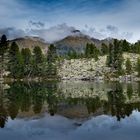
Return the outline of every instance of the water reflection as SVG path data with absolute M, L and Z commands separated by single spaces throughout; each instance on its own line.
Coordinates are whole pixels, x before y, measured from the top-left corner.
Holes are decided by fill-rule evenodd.
M 140 111 L 140 83 L 131 83 L 126 84 L 118 83 L 100 83 L 80 82 L 70 83 L 72 82 L 59 83 L 55 82 L 43 83 L 33 83 L 15 82 L 7 85 L 1 85 L 0 92 L 0 127 L 3 128 L 8 120 L 8 116 L 13 120 L 16 118 L 26 117 L 30 117 L 48 112 L 53 117 L 55 113 L 65 117 L 70 118 L 87 118 L 90 116 L 98 116 L 104 114 L 111 116 L 115 116 L 117 119 L 119 121 L 127 116 L 130 116 L 134 110 Z

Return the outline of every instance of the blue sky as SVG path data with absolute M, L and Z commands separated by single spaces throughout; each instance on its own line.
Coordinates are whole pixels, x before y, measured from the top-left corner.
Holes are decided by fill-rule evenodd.
M 140 0 L 6 0 L 0 0 L 0 32 L 4 33 L 5 32 L 11 37 L 12 35 L 14 39 L 14 37 L 28 35 L 34 35 L 39 36 L 43 38 L 47 41 L 54 41 L 62 38 L 59 37 L 60 36 L 64 37 L 70 34 L 70 33 L 73 28 L 81 30 L 85 34 L 89 35 L 96 38 L 102 39 L 108 37 L 113 37 L 121 39 L 125 38 L 130 41 L 134 42 L 140 39 L 140 13 L 139 9 L 140 5 Z

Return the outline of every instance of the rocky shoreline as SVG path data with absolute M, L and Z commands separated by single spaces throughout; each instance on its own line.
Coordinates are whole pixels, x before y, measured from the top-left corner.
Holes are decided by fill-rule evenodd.
M 65 81 L 93 81 L 98 82 L 109 81 L 116 82 L 114 81 L 119 82 L 140 82 L 140 78 L 138 77 L 133 76 L 129 75 L 124 75 L 126 76 L 119 76 L 118 78 L 114 77 L 108 79 L 100 76 L 101 77 L 93 77 L 79 78 L 73 78 L 75 77 L 71 78 L 63 78 L 60 80 Z

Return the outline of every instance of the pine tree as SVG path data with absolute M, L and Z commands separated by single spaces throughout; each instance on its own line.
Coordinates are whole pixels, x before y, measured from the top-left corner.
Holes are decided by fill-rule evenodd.
M 107 55 L 109 51 L 109 50 L 108 46 L 104 43 L 102 43 L 101 48 L 101 54 L 103 55 Z
M 138 73 L 138 77 L 140 77 L 140 58 L 138 58 L 137 61 L 136 69 Z
M 124 41 L 121 41 L 122 51 L 125 52 L 130 52 L 131 51 L 131 47 L 129 43 L 130 42 L 125 41 L 127 40 L 122 40 Z
M 78 55 L 74 49 L 70 49 L 72 50 L 69 50 L 67 56 L 68 54 L 68 59 L 77 59 L 78 57 Z
M 127 74 L 131 74 L 132 70 L 132 65 L 130 60 L 129 57 L 126 61 L 125 65 L 126 67 L 126 72 Z
M 25 48 L 24 50 L 24 47 L 21 51 L 21 53 L 23 57 L 25 65 L 27 65 L 31 63 L 31 52 L 29 48 Z
M 90 45 L 91 44 L 87 43 L 85 51 L 85 57 L 87 58 L 91 57 L 89 56 L 90 54 Z
M 133 53 L 137 53 L 140 54 L 140 41 L 136 42 L 133 46 L 133 50 L 132 51 Z
M 24 73 L 23 58 L 19 50 L 19 49 L 18 45 L 14 42 L 13 42 L 10 47 L 9 50 L 9 56 L 8 69 L 10 72 L 12 77 L 17 79 L 17 78 L 21 79 L 19 78 L 23 78 L 24 74 L 23 76 Z
M 130 84 L 129 82 L 127 85 L 127 95 L 130 101 L 130 99 L 131 99 L 133 94 L 133 90 L 132 83 Z
M 8 43 L 6 35 L 2 35 L 0 43 L 0 54 L 2 57 L 8 48 Z
M 90 50 L 91 48 L 91 57 L 95 59 L 95 61 L 97 61 L 99 56 L 99 51 L 95 45 L 93 44 L 91 44 L 90 48 L 91 46 Z
M 113 62 L 113 46 L 110 42 L 109 47 L 109 52 L 108 50 L 109 54 L 107 57 L 107 66 L 110 67 L 112 66 Z
M 7 61 L 6 58 L 7 60 L 6 56 L 6 52 L 8 48 L 8 43 L 6 35 L 2 35 L 0 42 L 0 76 L 2 79 L 4 70 L 6 70 L 6 65 Z
M 85 53 L 85 57 L 88 58 L 94 58 L 96 62 L 98 60 L 99 52 L 99 51 L 94 44 L 90 43 L 92 44 L 87 44 L 86 46 Z
M 51 44 L 48 49 L 47 58 L 47 70 L 46 75 L 48 79 L 58 78 L 57 77 L 57 73 L 56 58 L 57 58 L 56 47 L 52 44 Z
M 40 47 L 38 46 L 36 46 L 33 51 L 34 56 L 33 57 L 33 65 L 32 63 L 33 67 L 33 72 L 34 76 L 41 76 L 44 72 L 44 56 Z
M 25 48 L 24 50 L 24 47 L 21 51 L 21 54 L 23 58 L 24 64 L 24 75 L 29 77 L 31 74 L 33 69 L 32 68 L 32 57 L 31 52 L 29 48 Z
M 114 71 L 115 72 L 119 75 L 122 74 L 122 66 L 123 60 L 122 51 L 122 47 L 120 43 L 121 42 L 116 39 L 114 39 L 114 44 L 112 45 L 110 45 L 109 50 L 109 56 L 107 58 L 107 63 L 110 68 L 111 66 Z

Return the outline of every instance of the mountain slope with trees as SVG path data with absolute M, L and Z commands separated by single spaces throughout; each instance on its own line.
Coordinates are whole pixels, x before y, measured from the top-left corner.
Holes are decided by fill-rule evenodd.
M 92 39 L 86 36 L 79 36 L 67 37 L 66 44 L 68 43 L 70 48 L 68 50 L 67 46 L 57 47 L 57 43 L 43 46 L 39 46 L 34 41 L 32 48 L 29 43 L 29 47 L 26 46 L 27 44 L 19 46 L 16 41 L 8 41 L 5 35 L 2 35 L 0 43 L 0 51 L 1 49 L 0 58 L 1 64 L 0 66 L 1 78 L 3 78 L 4 72 L 8 72 L 7 76 L 14 79 L 22 79 L 26 78 L 27 79 L 32 78 L 55 79 L 59 79 L 57 78 L 63 79 L 63 75 L 57 72 L 61 70 L 64 75 L 66 68 L 69 67 L 67 75 L 71 75 L 71 71 L 78 70 L 78 71 L 85 70 L 78 75 L 83 75 L 84 71 L 86 74 L 84 75 L 85 79 L 96 79 L 93 77 L 100 77 L 98 76 L 107 77 L 109 79 L 113 77 L 117 77 L 126 75 L 130 75 L 134 77 L 140 77 L 140 61 L 139 63 L 140 55 L 140 43 L 139 41 L 134 44 L 131 44 L 125 40 L 119 40 L 115 39 L 107 43 L 94 39 L 95 44 Z M 107 70 L 109 74 L 102 72 L 102 75 L 100 71 L 101 67 L 103 70 Z M 85 47 L 81 46 L 77 46 L 77 43 L 81 43 L 81 45 L 85 45 Z M 82 67 L 78 67 L 80 62 L 84 66 Z M 136 57 L 136 59 L 131 59 L 131 55 Z M 76 77 L 76 73 L 75 75 L 68 77 Z M 77 62 L 76 66 L 73 62 Z M 123 56 L 128 55 L 128 58 Z M 69 66 L 68 67 L 66 62 L 67 61 Z M 88 71 L 90 71 L 90 75 L 89 76 Z M 94 74 L 91 72 L 94 71 Z M 83 38 L 85 39 L 83 42 Z M 76 48 L 82 49 L 80 50 Z M 135 62 L 135 66 L 133 66 L 134 64 Z M 89 66 L 87 66 L 90 65 L 90 69 Z

